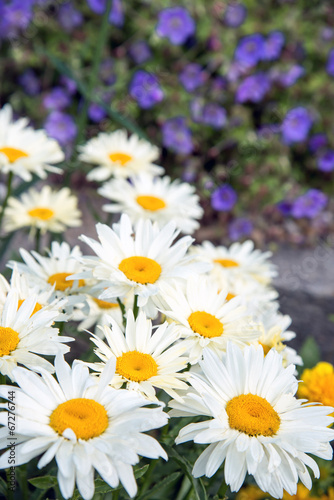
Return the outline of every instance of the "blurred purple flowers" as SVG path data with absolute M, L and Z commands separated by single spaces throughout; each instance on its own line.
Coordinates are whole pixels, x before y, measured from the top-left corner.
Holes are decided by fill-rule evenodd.
M 183 86 L 188 92 L 192 92 L 202 85 L 206 80 L 208 75 L 207 75 L 202 66 L 196 63 L 190 63 L 185 66 L 180 74 L 179 78 Z
M 229 238 L 233 241 L 235 241 L 241 239 L 242 237 L 249 236 L 253 230 L 253 225 L 252 223 L 249 219 L 242 217 L 233 220 L 229 225 L 228 230 Z
M 110 13 L 109 18 L 109 22 L 113 25 L 117 27 L 122 27 L 124 23 L 124 15 L 121 0 L 112 0 L 112 4 Z M 87 0 L 88 5 L 93 12 L 100 15 L 104 13 L 106 9 L 107 0 Z
M 235 60 L 247 67 L 255 66 L 261 59 L 263 54 L 264 48 L 264 38 L 260 33 L 256 33 L 251 35 L 248 35 L 239 40 L 235 53 Z
M 184 154 L 188 154 L 192 152 L 194 147 L 192 139 L 192 135 L 190 129 L 187 127 L 185 118 L 180 116 L 181 117 L 176 117 L 166 120 L 162 127 L 162 141 L 164 146 L 169 149 L 177 153 Z
M 43 105 L 45 109 L 52 110 L 61 110 L 65 108 L 69 105 L 71 100 L 68 94 L 63 88 L 59 87 L 55 87 L 43 97 Z
M 270 83 L 269 79 L 265 73 L 260 72 L 244 79 L 239 86 L 236 93 L 236 102 L 241 103 L 248 102 L 252 102 L 256 103 L 261 101 L 270 89 Z
M 45 129 L 49 136 L 57 140 L 63 146 L 71 143 L 76 136 L 77 132 L 77 128 L 75 123 L 71 115 L 64 113 L 60 111 L 52 111 L 46 120 L 44 125 Z
M 237 194 L 235 190 L 228 184 L 224 184 L 218 188 L 212 193 L 211 200 L 211 205 L 215 210 L 220 211 L 230 211 L 234 206 L 237 200 Z
M 174 7 L 166 8 L 159 13 L 156 31 L 159 36 L 168 38 L 171 43 L 175 45 L 181 45 L 185 43 L 190 36 L 194 35 L 196 27 L 195 23 L 188 10 L 180 6 L 176 6 Z
M 334 150 L 330 149 L 328 149 L 321 154 L 320 154 L 317 161 L 318 169 L 322 171 L 323 172 L 330 172 L 334 170 Z
M 312 219 L 314 218 L 324 209 L 328 202 L 328 198 L 322 191 L 315 189 L 310 189 L 303 195 L 302 195 L 295 200 L 291 209 L 291 215 L 296 218 L 300 218 L 304 217 Z
M 271 61 L 275 60 L 279 58 L 283 47 L 285 42 L 284 35 L 279 31 L 274 31 L 269 34 L 264 42 L 263 48 L 262 59 L 264 60 Z
M 236 28 L 242 25 L 244 22 L 246 18 L 247 14 L 247 10 L 245 6 L 243 4 L 239 3 L 231 3 L 227 5 L 224 16 L 223 20 L 226 25 L 232 28 Z
M 310 113 L 306 108 L 302 107 L 297 107 L 289 110 L 285 117 L 281 126 L 282 137 L 284 142 L 287 144 L 290 144 L 296 142 L 301 142 L 306 139 L 311 127 L 312 127 L 313 121 L 312 117 Z
M 152 107 L 163 100 L 164 96 L 163 90 L 161 88 L 157 78 L 154 74 L 148 72 L 143 70 L 138 70 L 134 75 L 130 83 L 129 88 L 130 95 L 136 100 L 140 107 L 144 109 L 148 109 Z
M 152 57 L 152 53 L 150 48 L 146 41 L 144 40 L 139 40 L 137 41 L 132 43 L 129 48 L 129 54 L 130 56 L 136 64 L 141 64 L 147 61 Z
M 334 49 L 332 49 L 329 53 L 326 68 L 327 72 L 329 75 L 334 77 Z

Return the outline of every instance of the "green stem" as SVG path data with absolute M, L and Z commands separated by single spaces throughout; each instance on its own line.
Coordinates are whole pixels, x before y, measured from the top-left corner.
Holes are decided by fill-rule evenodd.
M 11 194 L 12 183 L 13 177 L 13 171 L 9 172 L 7 182 L 7 192 L 5 198 L 3 202 L 2 207 L 0 214 L 0 231 L 1 233 L 2 221 L 4 216 L 5 210 L 7 206 L 8 200 Z
M 221 485 L 217 493 L 218 497 L 222 500 L 224 500 L 226 497 L 226 493 L 228 486 L 225 482 L 224 480 L 223 480 Z
M 36 252 L 40 253 L 40 244 L 41 236 L 41 232 L 39 228 L 37 228 L 35 238 L 35 248 Z
M 119 491 L 121 490 L 117 490 L 113 492 L 112 495 L 112 500 L 118 500 L 119 495 Z
M 138 295 L 135 295 L 134 299 L 133 310 L 134 318 L 136 319 L 138 315 L 139 310 L 138 303 Z
M 145 479 L 138 495 L 139 497 L 143 495 L 148 489 L 150 485 L 151 481 L 151 477 L 154 470 L 158 462 L 158 460 L 151 460 L 149 467 L 146 472 L 145 477 Z
M 117 301 L 120 307 L 122 314 L 122 320 L 124 328 L 126 327 L 126 314 L 125 307 L 121 300 L 118 298 L 117 297 Z

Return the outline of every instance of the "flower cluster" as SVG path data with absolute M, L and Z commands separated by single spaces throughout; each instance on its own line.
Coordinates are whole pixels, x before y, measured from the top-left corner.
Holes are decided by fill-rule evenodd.
M 333 398 L 322 398 L 323 388 L 333 376 L 332 367 L 316 366 L 316 376 L 306 371 L 299 391 L 304 399 L 297 399 L 296 367 L 303 361 L 294 349 L 285 344 L 296 335 L 289 328 L 292 319 L 279 311 L 278 295 L 271 283 L 278 271 L 270 261 L 271 253 L 258 250 L 250 240 L 227 247 L 206 241 L 197 245 L 191 235 L 198 227 L 203 211 L 194 188 L 185 182 L 171 180 L 157 162 L 161 151 L 147 141 L 120 131 L 100 134 L 79 147 L 79 159 L 90 166 L 86 178 L 103 184 L 95 191 L 111 202 L 102 208 L 121 217 L 111 224 L 96 223 L 97 240 L 82 234 L 80 240 L 90 249 L 87 255 L 78 247 L 53 240 L 53 234 L 80 223 L 76 200 L 67 187 L 54 194 L 49 186 L 23 194 L 21 200 L 10 198 L 3 208 L 6 232 L 29 226 L 36 233 L 50 233 L 51 248 L 43 252 L 20 249 L 21 258 L 8 261 L 13 273 L 10 281 L 0 274 L 0 374 L 8 380 L 0 386 L 0 396 L 9 402 L 1 405 L 0 468 L 7 468 L 13 450 L 6 445 L 13 432 L 8 424 L 11 408 L 15 407 L 15 467 L 25 464 L 38 457 L 37 468 L 49 468 L 54 458 L 57 465 L 57 483 L 64 499 L 72 497 L 75 487 L 84 500 L 93 499 L 95 488 L 95 471 L 112 490 L 122 485 L 130 497 L 135 497 L 138 490 L 135 476 L 140 458 L 153 459 L 179 457 L 172 445 L 190 441 L 207 447 L 198 454 L 191 472 L 187 464 L 187 476 L 195 478 L 219 474 L 232 491 L 240 491 L 249 473 L 260 489 L 276 498 L 296 494 L 299 480 L 308 491 L 312 486 L 310 471 L 319 478 L 319 465 L 310 455 L 329 460 L 333 456 L 330 442 L 334 437 Z M 27 175 L 38 165 L 40 177 L 45 177 L 49 167 L 41 147 L 39 162 L 22 161 L 33 157 L 35 140 L 58 151 L 59 146 L 44 133 L 27 127 L 26 121 L 8 122 L 10 108 L 6 107 L 0 116 L 7 118 L 9 138 L 2 148 L 5 173 Z M 83 360 L 77 357 L 70 368 L 64 357 L 75 338 L 62 334 L 65 328 L 77 338 L 87 327 L 95 331 L 86 333 L 91 341 Z M 221 212 L 235 200 L 234 191 L 227 185 L 216 192 L 213 202 Z M 29 148 L 19 150 L 19 140 L 26 132 L 30 138 Z M 178 25 L 172 11 L 171 36 Z M 274 57 L 274 47 L 269 46 L 267 58 Z M 170 432 L 158 432 L 170 421 Z M 186 425 L 178 417 L 196 419 Z M 145 483 L 141 483 L 140 495 L 145 493 Z M 176 463 L 188 464 L 181 456 Z M 43 356 L 54 356 L 53 363 Z

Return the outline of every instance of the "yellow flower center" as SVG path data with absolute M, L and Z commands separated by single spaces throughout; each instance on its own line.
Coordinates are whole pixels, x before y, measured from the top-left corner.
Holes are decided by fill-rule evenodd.
M 230 301 L 231 299 L 236 297 L 236 295 L 232 293 L 228 293 L 226 297 L 226 301 Z
M 94 302 L 95 301 L 99 308 L 104 309 L 108 309 L 115 308 L 119 307 L 118 303 L 114 303 L 105 301 L 97 298 L 93 298 Z
M 112 162 L 119 163 L 123 166 L 127 164 L 128 162 L 132 160 L 132 156 L 129 155 L 125 153 L 120 152 L 117 152 L 109 154 L 109 158 Z
M 249 394 L 244 394 L 233 398 L 227 403 L 226 410 L 231 428 L 247 434 L 250 436 L 274 436 L 278 431 L 280 424 L 280 417 L 267 400 L 257 395 Z
M 72 429 L 78 439 L 87 440 L 99 436 L 105 431 L 108 426 L 108 415 L 104 406 L 92 399 L 80 398 L 75 398 L 60 404 L 51 414 L 49 424 L 60 436 L 68 428 Z
M 136 351 L 129 351 L 124 353 L 119 357 L 117 358 L 116 365 L 116 373 L 117 373 L 127 379 L 133 381 L 138 382 L 147 380 L 156 375 L 158 370 L 158 366 L 156 362 L 151 355 L 143 353 Z
M 166 203 L 161 198 L 153 196 L 147 195 L 141 195 L 143 196 L 138 196 L 136 199 L 137 203 L 143 208 L 147 210 L 154 211 L 156 211 L 166 207 Z
M 31 217 L 37 218 L 43 220 L 48 220 L 53 217 L 54 213 L 51 209 L 43 207 L 36 207 L 36 208 L 29 210 L 28 213 Z
M 31 315 L 30 316 L 30 317 L 34 315 L 37 312 L 42 309 L 43 306 L 37 302 Z M 20 299 L 18 302 L 18 309 L 19 309 L 25 300 L 24 299 Z
M 4 327 L 0 326 L 0 356 L 3 356 L 8 355 L 14 350 L 15 350 L 19 342 L 19 334 L 11 328 L 9 327 Z
M 265 344 L 261 342 L 258 343 L 262 346 L 264 353 L 264 355 L 265 357 L 273 346 L 271 346 L 267 344 Z
M 72 274 L 74 273 L 56 273 L 48 277 L 50 278 L 46 281 L 52 285 L 56 284 L 55 285 L 55 290 L 64 291 L 68 288 L 72 287 L 74 283 L 74 280 L 66 280 L 66 278 Z M 78 282 L 78 286 L 80 287 L 85 285 L 85 281 L 81 279 Z
M 2 147 L 4 148 L 0 148 L 0 153 L 6 155 L 10 163 L 14 163 L 17 160 L 24 157 L 28 157 L 29 155 L 23 151 L 15 148 L 9 147 Z
M 224 329 L 223 325 L 220 320 L 213 315 L 209 313 L 202 311 L 196 311 L 191 314 L 188 318 L 188 322 L 193 331 L 205 337 L 209 338 L 221 336 L 223 333 Z
M 320 362 L 313 368 L 304 370 L 301 376 L 302 381 L 299 385 L 298 390 L 298 398 L 305 398 L 312 402 L 319 402 L 326 406 L 334 406 L 334 367 L 330 363 L 324 362 Z
M 155 283 L 159 277 L 162 271 L 161 267 L 155 260 L 145 257 L 138 256 L 134 256 L 122 260 L 119 265 L 119 269 L 123 272 L 128 279 L 142 284 Z
M 230 267 L 238 267 L 239 265 L 237 262 L 231 259 L 214 259 L 214 262 L 221 265 L 223 267 L 229 268 Z

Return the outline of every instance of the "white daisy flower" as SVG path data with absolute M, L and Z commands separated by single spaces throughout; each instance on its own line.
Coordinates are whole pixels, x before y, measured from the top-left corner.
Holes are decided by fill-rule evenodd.
M 88 180 L 103 181 L 108 180 L 111 176 L 122 177 L 127 177 L 132 176 L 141 172 L 147 172 L 153 175 L 158 175 L 163 174 L 164 169 L 153 162 L 159 158 L 159 149 L 155 146 L 133 134 L 129 138 L 125 130 L 118 130 L 111 133 L 101 133 L 96 137 L 91 139 L 84 145 L 78 148 L 80 152 L 79 159 L 85 162 L 99 166 L 91 171 L 87 176 Z
M 262 333 L 258 340 L 258 342 L 262 345 L 265 356 L 272 347 L 281 354 L 283 361 L 283 365 L 286 366 L 290 364 L 299 365 L 303 365 L 303 361 L 302 359 L 293 348 L 285 345 L 285 342 L 292 340 L 296 336 L 295 332 L 288 329 L 291 324 L 292 320 L 290 316 L 282 314 L 276 311 L 276 307 L 268 310 L 262 315 L 261 321 Z
M 240 298 L 233 298 L 227 300 L 227 290 L 220 290 L 207 276 L 193 276 L 187 281 L 185 290 L 176 283 L 173 287 L 163 286 L 161 292 L 161 297 L 159 310 L 176 323 L 176 328 L 181 338 L 185 338 L 189 351 L 189 362 L 193 364 L 199 360 L 205 346 L 219 353 L 225 350 L 227 344 L 230 340 L 242 347 L 257 339 L 261 332 L 258 325 L 254 322 L 250 316 L 246 316 L 246 309 L 240 305 Z
M 52 190 L 49 186 L 44 186 L 40 191 L 32 188 L 27 192 L 22 194 L 21 198 L 17 199 L 13 197 L 9 198 L 4 220 L 4 229 L 9 232 L 14 231 L 23 227 L 31 227 L 32 233 L 39 229 L 43 235 L 47 230 L 56 233 L 65 231 L 69 227 L 76 227 L 81 225 L 81 212 L 77 209 L 78 200 L 76 196 L 72 194 L 69 188 L 65 187 L 57 191 Z
M 148 220 L 140 220 L 134 233 L 129 217 L 123 213 L 119 224 L 114 224 L 112 229 L 106 225 L 100 224 L 96 225 L 100 243 L 84 235 L 80 238 L 92 248 L 98 257 L 87 257 L 83 259 L 85 266 L 92 270 L 74 275 L 78 279 L 93 278 L 101 281 L 105 287 L 105 283 L 109 283 L 107 289 L 98 297 L 103 300 L 116 297 L 122 297 L 131 292 L 138 296 L 138 307 L 146 307 L 146 312 L 150 317 L 155 317 L 157 313 L 153 300 L 160 292 L 161 284 L 176 279 L 185 279 L 193 273 L 205 272 L 208 268 L 206 263 L 195 262 L 194 257 L 185 254 L 193 239 L 189 236 L 184 236 L 173 245 L 173 240 L 180 234 L 175 228 L 175 223 L 171 222 L 161 229 L 155 224 Z
M 100 337 L 104 332 L 98 327 L 101 326 L 107 325 L 110 323 L 109 318 L 111 317 L 120 325 L 122 324 L 123 318 L 120 306 L 117 300 L 109 300 L 107 301 L 99 299 L 90 295 L 85 295 L 86 299 L 86 304 L 80 304 L 75 307 L 71 319 L 80 322 L 77 329 L 80 331 L 89 329 L 95 325 L 95 334 Z
M 66 312 L 70 312 L 68 307 L 85 299 L 82 294 L 85 284 L 84 280 L 77 280 L 70 277 L 75 273 L 81 271 L 82 267 L 78 260 L 82 254 L 78 246 L 75 246 L 72 250 L 66 242 L 59 243 L 54 241 L 51 245 L 51 249 L 47 258 L 34 251 L 30 253 L 21 248 L 20 253 L 24 263 L 14 261 L 10 261 L 8 266 L 12 268 L 16 266 L 20 273 L 26 274 L 29 278 L 32 284 L 39 286 L 41 290 L 49 291 L 54 290 L 50 300 L 61 297 L 67 297 Z
M 98 191 L 104 197 L 109 199 L 114 203 L 105 205 L 101 208 L 107 212 L 116 213 L 127 213 L 132 221 L 136 224 L 140 218 L 147 219 L 158 222 L 161 227 L 173 219 L 177 228 L 184 233 L 191 234 L 199 227 L 199 223 L 195 220 L 201 218 L 203 214 L 203 210 L 199 204 L 199 197 L 195 193 L 195 188 L 187 183 L 182 183 L 178 180 L 171 182 L 170 177 L 166 176 L 162 178 L 158 177 L 154 177 L 147 174 L 142 174 L 135 177 L 131 177 L 129 181 L 121 178 L 111 180 L 103 185 Z
M 139 462 L 139 455 L 154 459 L 160 457 L 167 459 L 166 453 L 155 439 L 143 433 L 163 426 L 167 423 L 168 417 L 160 408 L 141 408 L 149 403 L 138 394 L 124 390 L 116 390 L 108 386 L 108 380 L 113 377 L 114 363 L 109 363 L 99 380 L 90 376 L 86 366 L 74 362 L 72 370 L 62 357 L 57 357 L 55 362 L 58 384 L 52 376 L 45 372 L 40 376 L 22 368 L 14 369 L 15 379 L 20 387 L 0 386 L 0 396 L 10 400 L 9 393 L 15 392 L 15 415 L 17 443 L 15 447 L 15 467 L 25 463 L 42 454 L 38 464 L 39 468 L 45 467 L 55 456 L 58 467 L 58 481 L 62 495 L 66 500 L 72 496 L 75 484 L 84 500 L 90 500 L 94 494 L 94 468 L 111 488 L 116 488 L 121 483 L 131 497 L 135 496 L 137 489 L 132 467 Z M 0 414 L 0 423 L 4 426 L 1 430 L 1 449 L 8 448 L 0 457 L 0 468 L 7 468 L 9 455 L 8 440 L 12 439 L 8 433 L 8 415 L 5 411 Z
M 65 353 L 70 350 L 68 346 L 62 344 L 73 340 L 73 338 L 58 335 L 59 329 L 52 326 L 59 314 L 59 308 L 63 304 L 56 304 L 52 307 L 37 307 L 38 296 L 34 295 L 27 298 L 20 305 L 17 291 L 13 289 L 8 294 L 4 303 L 0 316 L 0 372 L 8 376 L 13 380 L 13 370 L 18 363 L 27 367 L 34 371 L 38 371 L 43 368 L 53 373 L 54 369 L 52 364 L 41 357 L 40 355 L 55 355 L 58 353 Z
M 2 311 L 8 294 L 12 289 L 16 290 L 18 297 L 18 307 L 20 307 L 27 298 L 33 296 L 31 295 L 37 296 L 37 301 L 34 309 L 33 314 L 39 310 L 46 307 L 57 310 L 59 314 L 55 319 L 56 322 L 64 321 L 68 318 L 63 314 L 61 309 L 65 306 L 67 299 L 64 299 L 60 301 L 56 299 L 52 301 L 53 288 L 48 289 L 50 290 L 41 289 L 39 285 L 34 285 L 26 274 L 20 274 L 16 266 L 15 266 L 12 273 L 10 283 L 0 274 L 0 312 Z
M 311 468 L 316 478 L 320 476 L 317 463 L 306 454 L 310 453 L 324 459 L 332 459 L 332 449 L 329 443 L 334 437 L 334 429 L 327 428 L 334 420 L 329 414 L 333 412 L 334 408 L 309 404 L 295 398 L 298 382 L 293 375 L 294 365 L 283 369 L 281 356 L 272 348 L 265 358 L 261 347 L 248 346 L 242 351 L 231 343 L 228 347 L 222 361 L 208 349 L 204 354 L 204 361 L 199 362 L 205 376 L 191 375 L 190 382 L 193 387 L 183 398 L 183 402 L 173 401 L 169 404 L 174 408 L 170 415 L 175 416 L 204 415 L 213 418 L 197 423 L 188 425 L 181 430 L 176 440 L 177 444 L 192 440 L 196 443 L 210 443 L 194 464 L 193 473 L 195 477 L 205 476 L 212 477 L 224 462 L 225 481 L 233 491 L 238 491 L 243 484 L 247 472 L 252 475 L 260 488 L 276 498 L 282 498 L 284 488 L 291 496 L 296 493 L 299 478 L 309 490 L 313 485 L 307 466 Z
M 42 178 L 47 178 L 46 172 L 62 173 L 62 169 L 53 166 L 52 164 L 62 162 L 65 157 L 56 140 L 49 138 L 43 130 L 35 130 L 28 125 L 28 118 L 23 118 L 13 121 L 13 113 L 10 105 L 6 104 L 0 111 L 0 171 L 5 174 L 12 172 L 26 181 L 30 181 L 33 173 Z
M 235 242 L 229 248 L 222 246 L 214 246 L 211 242 L 207 241 L 203 242 L 201 246 L 194 246 L 191 250 L 203 261 L 211 262 L 214 265 L 213 272 L 217 274 L 222 280 L 227 281 L 234 280 L 237 276 L 246 279 L 253 279 L 264 285 L 268 285 L 273 277 L 277 275 L 276 267 L 268 261 L 272 254 L 271 252 L 262 252 L 258 249 L 254 249 L 254 243 L 250 240 L 243 243 Z
M 182 356 L 187 348 L 182 341 L 174 344 L 178 337 L 176 330 L 173 325 L 168 325 L 166 321 L 153 332 L 151 322 L 141 310 L 135 321 L 132 310 L 128 310 L 125 334 L 116 322 L 110 316 L 110 323 L 112 327 L 104 326 L 103 331 L 108 345 L 94 334 L 92 340 L 98 348 L 94 351 L 103 363 L 86 363 L 90 368 L 96 371 L 102 371 L 109 359 L 116 357 L 116 371 L 114 377 L 110 380 L 110 384 L 117 388 L 126 383 L 127 389 L 137 391 L 152 401 L 158 401 L 155 395 L 155 388 L 160 388 L 172 397 L 178 397 L 175 389 L 183 390 L 188 387 L 184 380 L 188 378 L 188 373 L 179 373 L 187 367 L 188 358 Z

